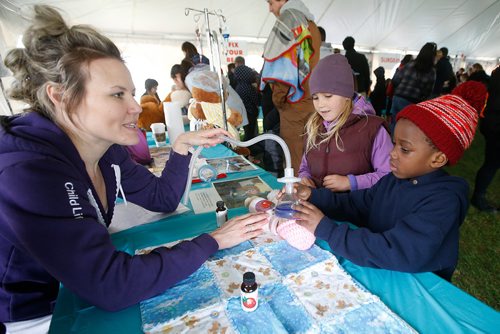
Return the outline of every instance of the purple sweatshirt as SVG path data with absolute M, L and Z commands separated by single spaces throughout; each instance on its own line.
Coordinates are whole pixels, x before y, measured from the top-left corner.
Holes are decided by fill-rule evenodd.
M 161 247 L 147 255 L 133 256 L 115 249 L 107 230 L 112 217 L 119 184 L 123 189 L 127 200 L 151 210 L 168 212 L 176 209 L 182 195 L 188 172 L 189 156 L 183 156 L 172 152 L 161 177 L 157 178 L 145 168 L 133 162 L 123 147 L 114 144 L 105 154 L 99 163 L 106 185 L 108 208 L 105 212 L 76 149 L 67 135 L 51 121 L 36 113 L 29 113 L 25 115 L 3 119 L 0 131 L 0 285 L 0 322 L 20 321 L 42 316 L 52 313 L 60 283 L 90 303 L 109 311 L 119 310 L 160 293 L 190 275 L 211 255 L 218 250 L 218 245 L 211 236 L 204 234 L 188 242 L 183 242 L 169 249 Z
M 388 132 L 381 126 L 374 140 L 371 156 L 371 162 L 374 171 L 370 173 L 359 175 L 347 174 L 351 187 L 351 191 L 369 188 L 373 185 L 378 182 L 379 179 L 390 172 L 389 155 L 393 147 L 391 138 Z M 352 114 L 370 114 L 374 115 L 375 113 L 371 104 L 364 99 L 360 94 L 353 99 L 354 104 Z M 304 154 L 299 169 L 299 177 L 304 177 L 311 178 L 311 174 L 305 152 Z M 332 127 L 335 123 L 335 121 L 329 123 L 325 121 L 323 123 L 327 129 Z

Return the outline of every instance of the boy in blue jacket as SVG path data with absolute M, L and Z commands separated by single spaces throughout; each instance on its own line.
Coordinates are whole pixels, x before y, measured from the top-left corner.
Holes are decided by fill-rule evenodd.
M 449 281 L 457 264 L 458 251 L 459 227 L 465 218 L 468 207 L 468 186 L 465 180 L 447 174 L 441 167 L 455 164 L 472 142 L 477 124 L 479 111 L 484 105 L 486 89 L 481 83 L 468 82 L 456 88 L 451 94 L 409 106 L 398 114 L 394 138 L 395 145 L 390 154 L 391 173 L 387 175 L 371 188 L 347 193 L 334 193 L 326 189 L 312 189 L 302 185 L 297 187 L 297 193 L 302 202 L 296 206 L 298 222 L 314 233 L 317 237 L 326 241 L 335 253 L 359 265 L 408 272 L 432 272 Z M 348 224 L 337 221 L 348 221 L 358 226 L 358 229 L 351 229 Z

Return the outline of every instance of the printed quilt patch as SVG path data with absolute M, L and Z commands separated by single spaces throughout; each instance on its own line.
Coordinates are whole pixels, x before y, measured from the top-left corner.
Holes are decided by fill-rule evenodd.
M 243 243 L 233 248 L 217 252 L 201 267 L 189 277 L 160 295 L 144 301 L 140 305 L 143 329 L 147 333 L 333 333 L 417 333 L 411 327 L 384 305 L 380 299 L 368 291 L 352 278 L 340 265 L 334 255 L 315 245 L 307 251 L 300 251 L 288 245 L 286 241 L 275 238 L 270 235 L 264 235 L 257 239 Z M 242 310 L 240 299 L 240 290 L 243 274 L 248 271 L 254 272 L 259 286 L 259 299 L 257 309 L 253 312 L 246 312 Z M 145 250 L 137 250 L 138 255 Z
M 181 317 L 187 313 L 195 310 L 204 308 L 221 302 L 220 292 L 218 287 L 213 283 L 214 277 L 211 271 L 204 265 L 187 278 L 168 290 L 168 292 L 144 301 L 140 303 L 141 313 L 144 331 L 148 332 L 153 328 L 162 323 L 164 319 L 175 319 Z

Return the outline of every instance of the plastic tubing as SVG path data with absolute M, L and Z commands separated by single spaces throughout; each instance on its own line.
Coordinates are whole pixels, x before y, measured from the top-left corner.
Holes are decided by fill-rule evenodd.
M 262 134 L 250 140 L 242 142 L 233 139 L 226 136 L 221 137 L 224 141 L 228 142 L 237 146 L 246 147 L 250 146 L 254 144 L 263 140 L 270 139 L 278 142 L 283 150 L 285 157 L 285 163 L 287 168 L 291 168 L 291 158 L 289 150 L 284 140 L 280 137 L 276 135 L 272 134 Z
M 186 185 L 182 202 L 183 205 L 187 205 L 188 203 L 189 198 L 188 198 L 192 182 L 192 173 L 194 165 L 195 162 L 200 153 L 203 148 L 203 146 L 198 146 L 194 153 L 193 154 L 190 161 L 189 168 L 188 176 L 187 178 Z
M 301 180 L 293 176 L 294 174 L 293 169 L 291 165 L 291 156 L 288 147 L 285 142 L 282 138 L 276 135 L 272 134 L 262 134 L 250 140 L 241 142 L 226 136 L 221 136 L 220 138 L 227 142 L 237 146 L 243 147 L 247 147 L 252 145 L 263 140 L 269 139 L 278 142 L 282 148 L 285 156 L 285 162 L 286 166 L 285 171 L 285 177 L 278 179 L 279 182 L 286 183 L 286 193 L 292 194 L 293 188 L 293 183 Z M 189 167 L 189 172 L 183 197 L 182 204 L 187 205 L 188 201 L 189 192 L 191 187 L 192 179 L 192 171 L 195 162 L 197 158 L 203 147 L 199 146 L 192 155 Z

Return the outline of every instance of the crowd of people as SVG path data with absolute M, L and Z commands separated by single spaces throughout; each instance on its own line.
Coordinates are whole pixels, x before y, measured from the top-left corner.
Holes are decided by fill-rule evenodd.
M 140 165 L 149 163 L 145 135 L 152 123 L 165 122 L 163 102 L 179 102 L 186 115 L 190 106 L 195 76 L 204 73 L 203 80 L 214 78 L 209 59 L 187 40 L 181 47 L 185 57 L 171 68 L 172 91 L 162 100 L 157 93 L 159 81 L 147 78 L 139 104 L 134 99 L 136 88 L 114 42 L 87 25 L 68 26 L 57 10 L 37 4 L 33 21 L 23 38 L 24 48 L 11 49 L 4 62 L 16 77 L 9 95 L 31 106 L 24 114 L 1 118 L 0 143 L 0 277 L 0 320 L 11 334 L 32 328 L 48 328 L 60 283 L 90 303 L 113 312 L 160 293 L 191 274 L 219 249 L 229 248 L 260 234 L 267 221 L 265 214 L 250 214 L 235 218 L 213 231 L 170 248 L 160 247 L 148 254 L 132 256 L 113 248 L 108 232 L 117 196 L 151 210 L 169 212 L 176 209 L 186 182 L 191 146 L 212 146 L 221 143 L 220 135 L 232 136 L 222 128 L 183 133 L 172 145 L 172 154 L 159 178 Z M 248 140 L 259 134 L 257 119 L 262 108 L 264 132 L 279 134 L 290 149 L 293 170 L 302 179 L 295 189 L 302 202 L 295 204 L 297 222 L 328 243 L 335 253 L 363 266 L 410 272 L 432 272 L 450 281 L 457 264 L 459 229 L 468 210 L 468 185 L 464 180 L 447 174 L 442 167 L 456 164 L 473 140 L 477 124 L 486 141 L 484 162 L 477 174 L 471 203 L 481 211 L 498 212 L 486 199 L 487 189 L 500 165 L 500 70 L 498 66 L 489 77 L 479 63 L 454 73 L 446 47 L 427 42 L 415 58 L 405 55 L 390 82 L 382 66 L 375 69 L 376 82 L 372 91 L 368 58 L 355 50 L 355 39 L 349 35 L 343 42 L 345 56 L 325 42 L 325 30 L 314 23 L 314 16 L 301 0 L 268 0 L 269 10 L 277 19 L 263 50 L 264 65 L 260 73 L 247 66 L 243 56 L 228 66 L 226 87 L 228 103 L 243 113 L 243 140 Z M 279 177 L 284 172 L 281 148 L 267 142 L 262 146 L 252 147 L 250 154 L 263 153 L 264 167 Z M 348 221 L 357 226 L 355 230 L 341 221 Z M 299 25 L 303 33 L 299 36 L 294 33 Z

